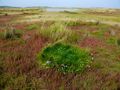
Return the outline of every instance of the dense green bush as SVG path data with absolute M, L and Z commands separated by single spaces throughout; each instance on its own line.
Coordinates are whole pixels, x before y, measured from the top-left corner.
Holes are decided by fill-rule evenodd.
M 44 48 L 42 52 L 38 54 L 38 59 L 41 64 L 47 68 L 54 68 L 54 67 L 58 69 L 60 71 L 66 73 L 79 72 L 83 71 L 90 62 L 91 60 L 91 55 L 90 57 L 89 52 L 83 49 L 80 49 L 80 48 L 65 44 L 60 43 L 56 43 L 56 44 L 48 46 L 49 47 Z

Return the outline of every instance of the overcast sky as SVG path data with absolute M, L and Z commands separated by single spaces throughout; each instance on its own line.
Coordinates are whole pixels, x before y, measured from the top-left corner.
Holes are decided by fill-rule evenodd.
M 37 6 L 44 6 L 59 7 L 99 7 L 114 8 L 120 8 L 120 0 L 0 0 L 0 6 L 13 6 L 22 7 Z

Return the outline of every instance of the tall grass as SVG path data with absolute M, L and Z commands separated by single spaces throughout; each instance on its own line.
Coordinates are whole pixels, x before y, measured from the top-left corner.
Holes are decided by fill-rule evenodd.
M 67 42 L 73 43 L 78 42 L 80 37 L 79 36 L 75 31 L 69 30 L 66 28 L 66 26 L 61 23 L 56 23 L 52 25 L 51 26 L 47 28 L 46 29 L 43 25 L 39 31 L 40 34 L 44 37 L 49 38 L 54 42 L 61 40 Z
M 14 27 L 10 26 L 6 26 L 4 31 L 2 32 L 0 32 L 0 38 L 5 39 L 13 39 L 20 38 L 22 36 L 23 32 L 22 30 L 15 29 Z

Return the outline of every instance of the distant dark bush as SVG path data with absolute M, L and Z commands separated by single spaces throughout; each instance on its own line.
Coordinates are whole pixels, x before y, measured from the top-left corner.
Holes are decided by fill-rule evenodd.
M 3 15 L 8 16 L 8 14 L 6 13 Z
M 91 55 L 90 57 L 89 52 L 83 49 L 80 49 L 80 48 L 65 44 L 60 43 L 56 43 L 56 44 L 48 46 L 49 47 L 44 48 L 42 52 L 38 54 L 38 59 L 41 64 L 47 68 L 56 68 L 60 71 L 64 73 L 68 73 L 79 72 L 83 71 L 90 62 L 91 60 Z
M 74 14 L 78 14 L 79 13 L 75 12 L 64 10 L 64 13 Z
M 96 25 L 99 25 L 100 23 L 100 21 L 98 21 L 97 20 Z

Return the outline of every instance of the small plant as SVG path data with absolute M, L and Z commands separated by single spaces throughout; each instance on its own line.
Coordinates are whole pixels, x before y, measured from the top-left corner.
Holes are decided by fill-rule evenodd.
M 88 51 L 84 50 L 85 49 L 80 49 L 80 48 L 65 44 L 60 43 L 56 43 L 56 44 L 48 46 L 49 47 L 44 48 L 42 52 L 38 54 L 38 59 L 41 64 L 47 68 L 54 68 L 54 67 L 58 69 L 60 71 L 66 73 L 80 72 L 83 71 L 90 62 L 91 61 L 91 57 Z

